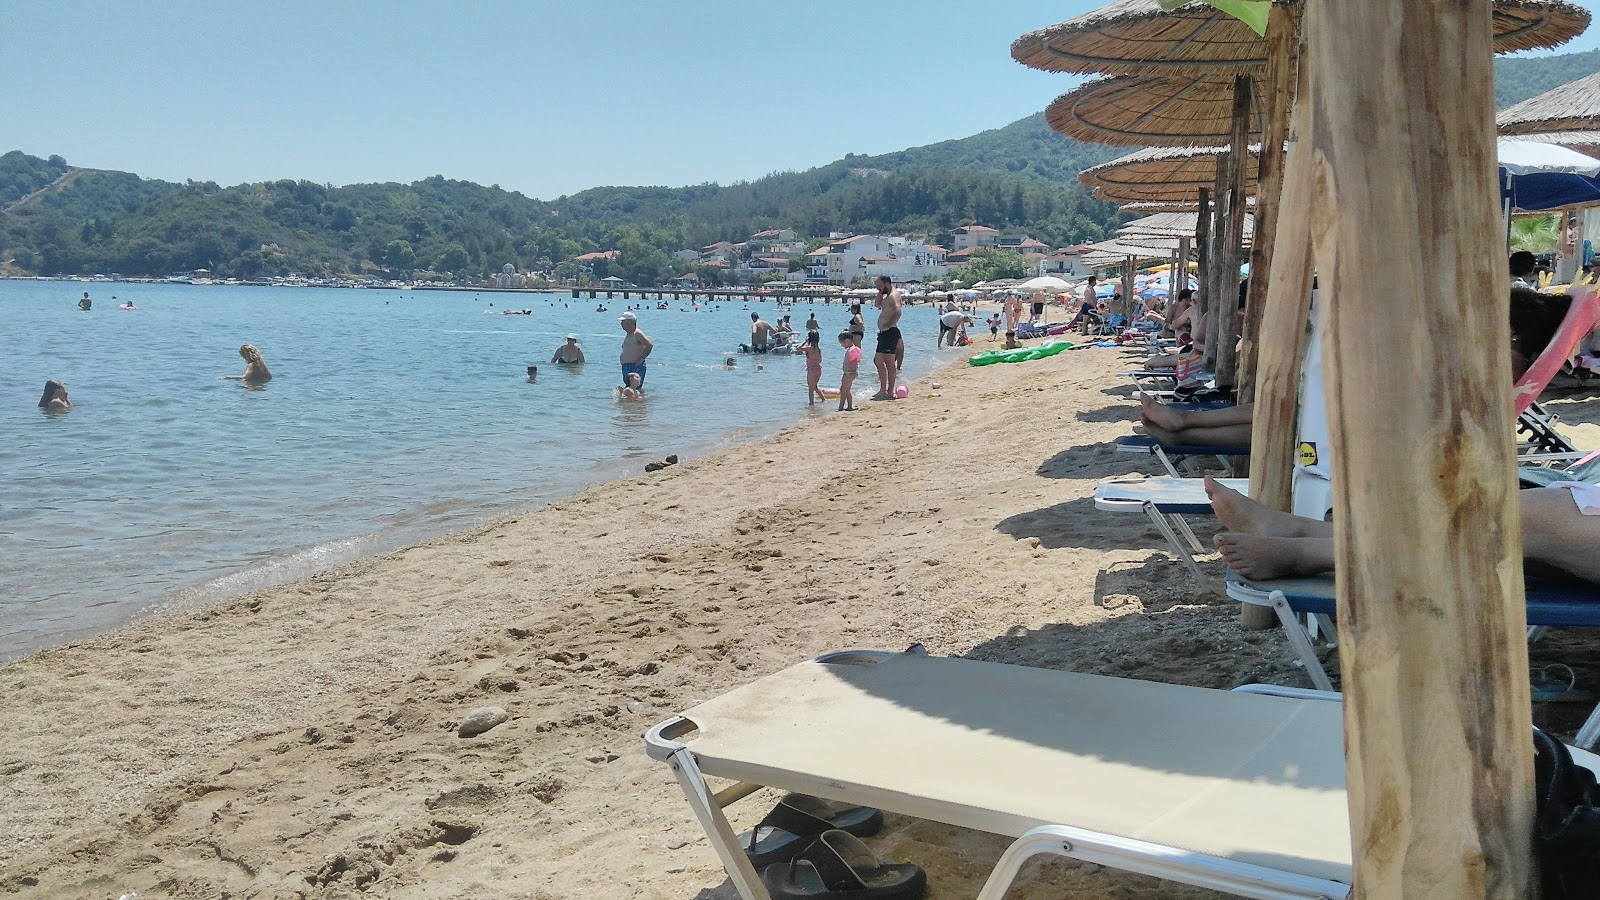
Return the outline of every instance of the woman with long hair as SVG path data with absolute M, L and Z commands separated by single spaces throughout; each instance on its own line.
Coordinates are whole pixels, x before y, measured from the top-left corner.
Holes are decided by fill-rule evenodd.
M 239 380 L 246 384 L 257 385 L 263 384 L 270 380 L 272 376 L 263 360 L 259 351 L 254 345 L 246 344 L 240 347 L 239 354 L 247 363 L 244 371 L 241 375 L 233 376 L 223 376 L 227 380 Z

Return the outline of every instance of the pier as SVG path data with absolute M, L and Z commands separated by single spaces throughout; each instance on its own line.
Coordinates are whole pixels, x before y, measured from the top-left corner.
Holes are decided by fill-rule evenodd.
M 573 287 L 570 294 L 573 299 L 581 299 L 586 295 L 588 299 L 615 299 L 618 294 L 625 300 L 632 300 L 636 294 L 639 300 L 669 301 L 678 302 L 686 298 L 692 302 L 702 299 L 711 300 L 750 302 L 754 301 L 795 302 L 850 302 L 843 288 L 831 287 L 823 291 L 794 288 L 768 288 L 763 292 L 753 288 L 702 289 Z

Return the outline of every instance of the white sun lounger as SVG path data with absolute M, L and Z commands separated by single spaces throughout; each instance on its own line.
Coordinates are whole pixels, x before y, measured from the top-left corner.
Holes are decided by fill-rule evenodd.
M 1094 501 L 1097 509 L 1113 512 L 1142 511 L 1148 516 L 1189 570 L 1195 580 L 1204 587 L 1208 581 L 1191 554 L 1206 552 L 1185 519 L 1184 515 L 1211 515 L 1213 511 L 1211 501 L 1205 491 L 1203 480 L 1191 478 L 1149 477 L 1107 479 L 1096 486 Z M 1248 479 L 1219 479 L 1219 483 L 1241 493 L 1248 493 Z
M 998 863 L 979 899 L 1000 900 L 1027 858 L 1050 853 L 1261 900 L 1348 897 L 1351 874 L 1340 707 L 1335 695 L 1278 688 L 1291 696 L 1260 696 L 974 661 L 903 654 L 852 652 L 820 657 L 758 680 L 656 726 L 645 735 L 648 755 L 671 766 L 735 886 L 745 900 L 768 900 L 721 809 L 765 785 L 1017 838 Z M 704 781 L 707 774 L 741 783 L 714 794 Z

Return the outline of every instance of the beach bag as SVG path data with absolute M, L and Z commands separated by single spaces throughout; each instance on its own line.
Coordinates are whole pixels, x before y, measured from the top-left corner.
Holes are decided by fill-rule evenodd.
M 1197 353 L 1193 353 L 1180 358 L 1175 369 L 1175 375 L 1178 385 L 1183 386 L 1202 380 L 1204 375 L 1202 363 L 1204 355 Z
M 1600 789 L 1592 772 L 1576 764 L 1564 744 L 1543 730 L 1534 728 L 1536 785 L 1535 848 L 1544 900 L 1583 900 L 1600 897 Z

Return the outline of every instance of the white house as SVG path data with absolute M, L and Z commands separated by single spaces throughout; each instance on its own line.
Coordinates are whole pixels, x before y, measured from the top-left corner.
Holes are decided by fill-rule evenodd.
M 867 235 L 858 235 L 831 242 L 827 247 L 810 254 L 809 280 L 813 280 L 819 269 L 823 280 L 830 285 L 841 286 L 886 275 L 897 281 L 919 281 L 943 276 L 946 270 L 944 249 L 906 239 Z
M 975 224 L 956 228 L 951 231 L 952 251 L 957 251 L 986 246 L 994 246 L 999 242 L 1000 233 L 995 229 Z

